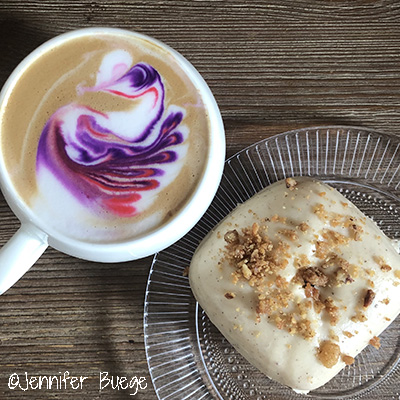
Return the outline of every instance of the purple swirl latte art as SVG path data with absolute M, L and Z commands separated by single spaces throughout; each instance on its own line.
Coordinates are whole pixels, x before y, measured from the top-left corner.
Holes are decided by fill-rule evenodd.
M 53 202 L 61 201 L 81 214 L 101 216 L 111 219 L 116 217 L 123 218 L 133 217 L 145 211 L 155 200 L 159 192 L 167 187 L 180 172 L 187 149 L 185 141 L 189 130 L 183 123 L 186 111 L 181 107 L 166 104 L 166 93 L 161 76 L 151 65 L 141 62 L 132 66 L 132 56 L 124 50 L 115 50 L 104 56 L 96 76 L 95 86 L 86 87 L 83 83 L 77 87 L 77 101 L 63 106 L 55 111 L 48 120 L 41 134 L 37 150 L 36 169 L 39 190 L 46 193 L 58 191 L 54 196 Z M 94 93 L 105 93 L 124 103 L 124 109 L 105 111 L 79 102 L 79 97 L 89 92 Z

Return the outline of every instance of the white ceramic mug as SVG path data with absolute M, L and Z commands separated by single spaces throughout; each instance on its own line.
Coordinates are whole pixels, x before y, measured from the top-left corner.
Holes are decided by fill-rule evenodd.
M 0 295 L 9 288 L 35 263 L 45 250 L 49 246 L 67 254 L 87 260 L 102 262 L 120 262 L 141 258 L 162 250 L 181 238 L 198 222 L 210 204 L 217 190 L 222 174 L 225 156 L 225 138 L 222 120 L 217 104 L 208 86 L 193 66 L 177 52 L 156 40 L 134 32 L 111 28 L 88 28 L 66 33 L 50 40 L 42 45 L 25 58 L 14 71 L 6 82 L 0 94 L 0 108 L 3 118 L 7 111 L 3 107 L 13 89 L 26 69 L 41 57 L 55 47 L 66 41 L 86 35 L 96 35 L 104 33 L 121 34 L 133 39 L 139 38 L 147 40 L 159 46 L 173 57 L 198 90 L 208 114 L 210 126 L 209 144 L 207 153 L 203 155 L 205 162 L 203 172 L 189 199 L 179 211 L 165 224 L 142 235 L 127 240 L 96 243 L 73 238 L 51 227 L 39 217 L 21 198 L 14 186 L 2 156 L 0 160 L 0 181 L 3 194 L 10 207 L 21 222 L 21 227 L 0 251 Z

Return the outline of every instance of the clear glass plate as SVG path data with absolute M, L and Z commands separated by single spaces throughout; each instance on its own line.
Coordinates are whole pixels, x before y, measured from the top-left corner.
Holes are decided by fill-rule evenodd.
M 317 177 L 335 187 L 360 208 L 364 213 L 373 218 L 387 235 L 394 239 L 400 240 L 400 138 L 360 128 L 346 127 L 323 127 L 297 130 L 272 137 L 248 147 L 226 161 L 224 173 L 217 195 L 207 212 L 197 225 L 184 237 L 172 246 L 155 256 L 150 272 L 146 294 L 144 316 L 144 333 L 148 364 L 155 390 L 160 400 L 173 399 L 237 399 L 266 400 L 301 399 L 305 397 L 267 378 L 241 357 L 212 324 L 193 298 L 185 270 L 189 265 L 193 253 L 204 236 L 239 203 L 243 202 L 268 185 L 285 177 L 304 175 Z M 382 347 L 378 350 L 369 345 L 357 358 L 354 364 L 345 368 L 332 380 L 321 388 L 306 395 L 311 399 L 399 399 L 400 387 L 400 316 L 390 326 L 381 336 Z

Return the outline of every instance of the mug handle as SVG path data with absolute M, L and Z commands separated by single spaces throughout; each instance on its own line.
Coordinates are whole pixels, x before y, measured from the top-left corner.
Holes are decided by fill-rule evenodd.
M 48 247 L 48 236 L 43 232 L 30 223 L 24 222 L 19 229 L 14 235 L 0 250 L 0 296 L 18 281 L 33 265 Z

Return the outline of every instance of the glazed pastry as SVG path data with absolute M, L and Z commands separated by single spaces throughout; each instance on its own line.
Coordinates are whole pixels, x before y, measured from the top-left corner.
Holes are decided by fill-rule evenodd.
M 218 225 L 202 242 L 193 256 L 189 274 L 191 287 L 197 300 L 213 323 L 233 346 L 251 363 L 269 377 L 300 392 L 306 393 L 323 385 L 335 376 L 345 366 L 353 363 L 356 356 L 369 344 L 379 348 L 379 335 L 400 313 L 400 304 L 397 300 L 400 295 L 400 257 L 391 240 L 382 233 L 375 223 L 332 187 L 313 179 L 301 177 L 276 182 L 239 206 Z

